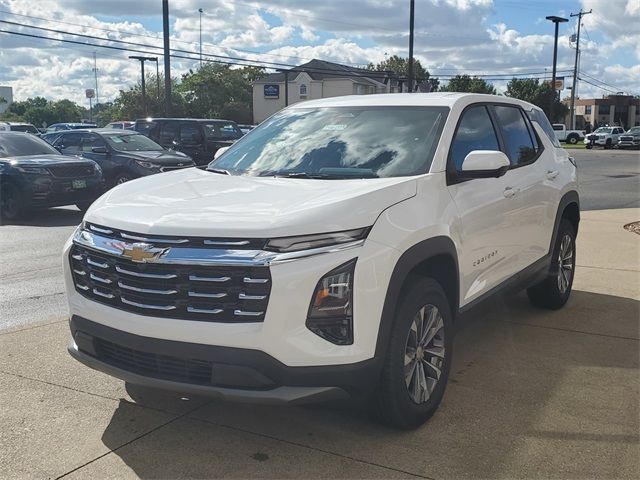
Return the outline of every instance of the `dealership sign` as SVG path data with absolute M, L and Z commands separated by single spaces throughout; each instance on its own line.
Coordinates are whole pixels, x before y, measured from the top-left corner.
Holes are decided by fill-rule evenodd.
M 273 98 L 275 99 L 279 98 L 279 91 L 280 85 L 276 84 L 268 84 L 264 85 L 264 97 L 267 98 Z

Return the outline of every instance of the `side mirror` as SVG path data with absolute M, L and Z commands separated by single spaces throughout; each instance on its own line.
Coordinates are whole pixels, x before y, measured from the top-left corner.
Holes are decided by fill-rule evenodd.
M 96 147 L 92 147 L 91 151 L 93 152 L 91 153 L 104 154 L 108 153 L 108 151 L 105 146 L 98 146 Z
M 508 158 L 503 152 L 487 150 L 476 150 L 469 153 L 465 158 L 463 162 L 460 174 L 461 178 L 498 178 L 506 173 L 510 166 L 510 162 Z
M 214 160 L 221 156 L 223 153 L 229 149 L 228 145 L 227 147 L 222 147 L 217 150 L 214 155 Z

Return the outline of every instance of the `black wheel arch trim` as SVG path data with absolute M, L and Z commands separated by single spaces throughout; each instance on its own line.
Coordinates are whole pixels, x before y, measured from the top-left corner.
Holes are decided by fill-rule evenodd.
M 451 312 L 454 321 L 459 307 L 459 273 L 457 250 L 451 238 L 446 236 L 437 236 L 417 243 L 404 252 L 396 263 L 390 279 L 381 316 L 376 345 L 375 357 L 381 362 L 385 357 L 398 303 L 402 296 L 402 288 L 406 280 L 413 270 L 421 264 L 431 259 L 442 256 L 449 256 L 455 265 L 455 290 L 452 294 L 454 300 L 451 306 Z
M 573 190 L 564 194 L 559 203 L 556 214 L 552 237 L 549 247 L 548 253 L 551 254 L 556 241 L 560 223 L 564 217 L 564 213 L 567 207 L 572 204 L 576 205 L 578 214 L 576 228 L 576 236 L 578 232 L 577 229 L 580 219 L 580 209 L 579 196 L 577 191 Z

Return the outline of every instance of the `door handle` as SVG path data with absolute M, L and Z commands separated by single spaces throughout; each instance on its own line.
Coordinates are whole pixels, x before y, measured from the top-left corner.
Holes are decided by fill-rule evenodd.
M 546 174 L 546 176 L 549 180 L 553 180 L 554 179 L 559 175 L 559 171 L 557 170 L 548 170 Z
M 510 187 L 506 187 L 503 192 L 504 197 L 506 198 L 510 198 L 516 195 L 517 191 L 517 189 L 514 189 Z

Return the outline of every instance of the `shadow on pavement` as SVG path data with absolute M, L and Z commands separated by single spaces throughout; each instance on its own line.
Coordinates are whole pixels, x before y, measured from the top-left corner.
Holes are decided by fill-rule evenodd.
M 639 358 L 638 339 L 640 304 L 637 300 L 577 291 L 562 311 L 551 312 L 533 309 L 522 294 L 484 304 L 464 315 L 455 343 L 456 353 L 445 398 L 438 412 L 426 425 L 414 431 L 393 431 L 372 421 L 365 412 L 346 408 L 308 407 L 270 407 L 210 401 L 126 446 L 117 444 L 117 434 L 131 418 L 117 408 L 101 440 L 141 478 L 196 477 L 386 477 L 410 474 L 439 478 L 493 478 L 497 477 L 552 478 L 637 478 L 640 473 L 639 448 L 640 417 Z M 335 472 L 333 463 L 340 463 L 361 469 Z
M 47 227 L 69 226 L 78 225 L 82 220 L 84 213 L 72 206 L 67 208 L 54 208 L 37 210 L 29 214 L 27 218 L 16 220 L 0 219 L 0 225 L 17 225 L 24 226 Z

